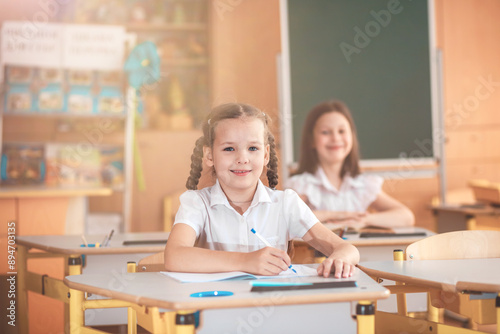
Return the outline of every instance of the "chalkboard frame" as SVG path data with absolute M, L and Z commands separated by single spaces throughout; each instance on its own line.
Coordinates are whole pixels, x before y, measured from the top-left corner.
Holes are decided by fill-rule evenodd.
M 444 150 L 441 144 L 443 133 L 439 110 L 441 102 L 441 95 L 438 81 L 439 63 L 437 55 L 438 51 L 436 46 L 434 8 L 434 0 L 427 0 L 428 45 L 430 101 L 428 101 L 430 109 L 429 119 L 430 125 L 430 135 L 422 137 L 421 146 L 417 145 L 415 151 L 408 152 L 407 156 L 396 156 L 388 158 L 380 158 L 362 159 L 361 166 L 368 168 L 374 167 L 380 170 L 395 170 L 404 168 L 406 172 L 413 170 L 421 171 L 427 166 L 427 171 L 435 172 Z M 282 53 L 279 58 L 278 63 L 280 94 L 281 151 L 283 164 L 282 174 L 285 180 L 288 176 L 290 168 L 295 165 L 298 158 L 294 153 L 298 151 L 297 144 L 294 145 L 294 138 L 301 137 L 301 131 L 293 131 L 295 115 L 292 100 L 292 74 L 290 48 L 289 7 L 291 0 L 280 0 L 281 37 L 282 43 Z M 388 0 L 387 5 L 404 1 Z M 313 6 L 315 0 L 306 1 L 309 6 Z M 308 109 L 301 112 L 307 113 Z M 363 144 L 360 137 L 360 144 Z

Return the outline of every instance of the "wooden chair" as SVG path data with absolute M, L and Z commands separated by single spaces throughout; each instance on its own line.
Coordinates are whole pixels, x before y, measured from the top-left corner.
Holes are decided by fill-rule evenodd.
M 174 191 L 164 197 L 163 203 L 163 207 L 164 231 L 167 232 L 171 231 L 171 229 L 175 220 L 175 216 L 180 205 L 179 197 L 182 193 L 186 191 L 186 189 L 181 189 Z
M 500 257 L 500 231 L 469 230 L 465 231 L 457 231 L 438 234 L 420 240 L 409 245 L 406 249 L 406 260 L 426 260 L 459 259 L 486 258 L 493 258 Z
M 420 240 L 411 244 L 406 248 L 405 255 L 406 260 L 428 260 L 490 258 L 500 258 L 500 231 L 470 230 L 464 231 L 456 231 L 439 234 Z M 442 317 L 442 313 L 437 310 L 447 310 L 466 318 L 467 325 L 471 328 L 477 328 L 477 324 L 492 324 L 496 323 L 496 315 L 486 310 L 492 310 L 492 305 L 485 304 L 494 304 L 494 299 L 479 299 L 471 300 L 469 294 L 462 294 L 438 291 L 429 292 L 428 315 L 429 320 L 438 321 L 437 317 Z
M 156 272 L 163 271 L 165 270 L 164 263 L 164 252 L 162 251 L 157 253 L 156 253 L 143 258 L 137 263 L 136 267 L 134 272 Z
M 150 333 L 170 334 L 175 333 L 175 327 L 174 327 L 176 312 L 162 312 L 160 317 L 155 316 L 160 314 L 158 308 L 149 309 L 142 306 L 134 309 L 130 307 L 128 309 L 128 322 L 127 320 L 128 329 L 127 333 L 132 334 L 138 334 L 137 325 L 139 325 Z M 129 262 L 127 265 L 127 271 L 131 273 L 140 272 L 158 272 L 164 270 L 164 252 L 162 251 L 143 258 L 136 264 L 135 262 Z

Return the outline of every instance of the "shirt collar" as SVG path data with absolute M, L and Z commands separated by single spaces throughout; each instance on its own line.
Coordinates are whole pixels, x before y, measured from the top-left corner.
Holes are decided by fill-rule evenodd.
M 219 204 L 225 205 L 231 207 L 227 198 L 221 187 L 217 179 L 214 186 L 212 186 L 210 200 L 210 206 L 212 207 Z M 271 202 L 271 199 L 263 183 L 259 179 L 258 181 L 257 188 L 252 201 L 250 208 L 262 202 Z

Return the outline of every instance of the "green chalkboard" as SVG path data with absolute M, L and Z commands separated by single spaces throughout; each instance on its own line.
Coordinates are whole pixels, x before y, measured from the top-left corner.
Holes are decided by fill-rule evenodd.
M 408 156 L 433 157 L 432 149 L 423 149 L 417 143 L 432 142 L 431 77 L 429 47 L 428 1 L 422 0 L 287 0 L 291 91 L 291 103 L 294 158 L 297 161 L 303 122 L 308 111 L 317 103 L 332 98 L 343 100 L 351 110 L 358 130 L 362 160 L 395 159 Z

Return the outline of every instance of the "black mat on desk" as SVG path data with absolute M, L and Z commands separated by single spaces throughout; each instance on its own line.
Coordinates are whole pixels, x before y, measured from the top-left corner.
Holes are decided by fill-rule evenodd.
M 250 292 L 263 292 L 271 291 L 294 290 L 298 290 L 319 289 L 342 288 L 353 287 L 357 287 L 357 281 L 339 281 L 337 282 L 322 282 L 314 283 L 310 285 L 294 285 L 272 286 L 253 286 Z
M 414 232 L 412 233 L 360 233 L 359 237 L 362 238 L 385 238 L 390 237 L 388 238 L 397 237 L 408 237 L 427 236 L 426 232 Z
M 167 242 L 166 238 L 165 240 L 129 240 L 123 241 L 123 245 L 125 246 L 134 245 L 138 245 L 157 244 L 166 244 Z

